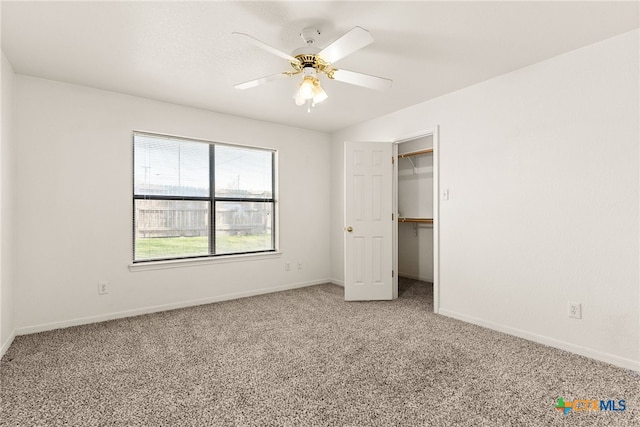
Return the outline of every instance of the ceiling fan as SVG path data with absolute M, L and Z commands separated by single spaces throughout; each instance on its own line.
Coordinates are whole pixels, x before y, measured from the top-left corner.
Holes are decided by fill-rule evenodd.
M 391 88 L 392 80 L 362 73 L 337 68 L 332 65 L 341 59 L 373 42 L 373 38 L 367 30 L 356 26 L 321 50 L 314 45 L 315 39 L 321 32 L 315 28 L 304 28 L 300 35 L 307 45 L 297 49 L 290 55 L 263 42 L 245 33 L 234 32 L 233 34 L 244 38 L 259 47 L 288 61 L 293 70 L 267 76 L 235 85 L 235 89 L 247 89 L 282 78 L 302 75 L 302 79 L 293 97 L 296 104 L 300 106 L 307 105 L 307 111 L 311 112 L 311 107 L 327 99 L 328 96 L 321 86 L 319 76 L 324 75 L 330 79 L 368 88 L 381 90 Z

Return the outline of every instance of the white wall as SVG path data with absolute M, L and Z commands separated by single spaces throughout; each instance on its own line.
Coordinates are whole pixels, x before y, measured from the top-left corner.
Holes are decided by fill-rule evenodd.
M 25 333 L 150 311 L 324 282 L 328 280 L 330 271 L 329 228 L 330 137 L 326 134 L 250 120 L 83 87 L 17 75 L 15 93 L 16 183 L 16 272 L 15 304 L 17 333 Z M 132 130 L 139 130 L 278 149 L 279 160 L 280 257 L 145 271 L 129 271 L 132 256 Z M 97 287 L 100 280 L 110 281 L 110 294 L 99 296 Z M 284 262 L 303 263 L 303 270 L 285 271 Z
M 639 219 L 639 34 L 636 30 L 333 134 L 332 141 L 332 277 L 338 282 L 342 281 L 343 140 L 391 140 L 438 124 L 440 131 L 440 187 L 450 189 L 450 200 L 441 202 L 440 295 L 441 313 L 617 364 L 640 370 Z M 582 302 L 583 320 L 567 318 L 567 301 Z
M 13 289 L 13 254 L 14 250 L 13 243 L 12 213 L 13 181 L 12 177 L 13 171 L 13 150 L 12 146 L 13 134 L 13 98 L 14 72 L 11 65 L 3 53 L 0 78 L 1 82 L 0 96 L 1 100 L 0 113 L 1 118 L 0 163 L 0 357 L 2 356 L 13 340 L 14 332 Z

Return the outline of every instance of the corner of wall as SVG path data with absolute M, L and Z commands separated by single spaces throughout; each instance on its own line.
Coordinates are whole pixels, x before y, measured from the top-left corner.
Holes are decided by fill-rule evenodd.
M 11 331 L 11 332 L 7 338 L 2 344 L 0 348 L 0 359 L 2 359 L 13 342 L 14 339 L 16 335 L 16 333 L 15 329 Z
M 1 121 L 0 144 L 0 204 L 1 208 L 0 215 L 0 358 L 3 356 L 13 341 L 15 334 L 13 282 L 13 261 L 11 244 L 13 240 L 12 213 L 13 182 L 12 177 L 14 165 L 13 150 L 13 91 L 15 74 L 11 64 L 2 51 L 0 78 L 0 117 Z

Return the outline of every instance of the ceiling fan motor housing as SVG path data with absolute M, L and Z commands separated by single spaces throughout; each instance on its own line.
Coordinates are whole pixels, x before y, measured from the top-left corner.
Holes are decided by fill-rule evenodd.
M 294 69 L 296 74 L 301 72 L 305 72 L 305 74 L 309 74 L 313 69 L 315 73 L 316 72 L 326 74 L 329 78 L 333 78 L 333 72 L 336 70 L 333 68 L 326 62 L 316 54 L 302 53 L 294 56 L 300 62 L 289 62 Z
M 317 47 L 313 46 L 316 37 L 320 35 L 320 31 L 316 28 L 308 27 L 302 30 L 300 34 L 301 38 L 305 41 L 306 46 L 295 50 L 292 54 L 299 62 L 298 64 L 292 62 L 291 65 L 297 72 L 305 72 L 305 74 L 310 74 L 314 73 L 312 70 L 319 72 L 323 72 L 322 65 L 320 65 L 325 63 L 316 55 L 322 50 Z
M 295 57 L 300 61 L 302 70 L 303 69 L 308 68 L 316 68 L 318 61 L 319 58 L 314 54 L 302 54 Z

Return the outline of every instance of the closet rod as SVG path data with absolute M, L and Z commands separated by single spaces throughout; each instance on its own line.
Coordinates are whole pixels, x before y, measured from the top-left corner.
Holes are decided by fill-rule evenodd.
M 402 158 L 419 155 L 424 154 L 432 153 L 433 152 L 433 148 L 431 148 L 427 149 L 418 151 L 400 154 L 398 154 L 398 158 Z
M 403 222 L 422 223 L 426 223 L 433 224 L 433 219 L 431 218 L 416 218 L 398 217 L 398 222 Z

